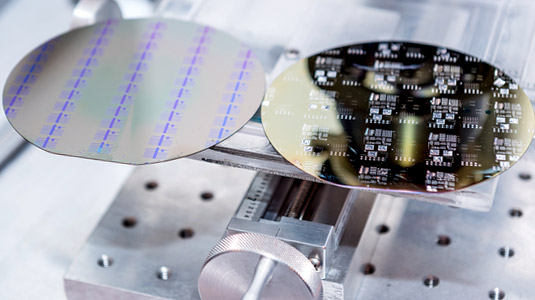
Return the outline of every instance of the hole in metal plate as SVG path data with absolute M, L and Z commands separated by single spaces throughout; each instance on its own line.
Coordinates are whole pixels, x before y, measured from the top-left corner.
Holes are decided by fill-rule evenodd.
M 377 227 L 377 230 L 379 234 L 385 234 L 389 232 L 390 230 L 390 229 L 387 225 L 383 224 Z
M 362 272 L 366 275 L 370 275 L 375 273 L 376 268 L 373 264 L 369 263 L 366 264 L 362 266 Z
M 509 215 L 513 218 L 519 218 L 523 216 L 523 214 L 522 210 L 518 209 L 512 209 L 509 211 Z
M 502 257 L 506 258 L 510 258 L 514 256 L 515 252 L 512 248 L 508 247 L 503 247 L 499 249 L 499 253 Z
M 183 239 L 188 239 L 193 237 L 194 235 L 194 231 L 190 228 L 184 228 L 179 231 L 179 236 Z
M 128 228 L 132 228 L 136 226 L 137 224 L 137 219 L 133 217 L 127 217 L 123 219 L 122 222 L 123 227 Z
M 439 235 L 436 243 L 441 246 L 447 246 L 451 244 L 451 238 L 449 236 L 445 235 Z
M 429 276 L 424 277 L 423 282 L 424 285 L 430 288 L 433 288 L 439 285 L 440 281 L 440 280 L 437 276 L 431 275 L 427 275 Z
M 98 265 L 104 268 L 108 268 L 111 267 L 114 261 L 113 262 L 113 258 L 105 254 L 102 254 L 98 261 Z
M 207 201 L 212 200 L 214 196 L 215 195 L 211 192 L 203 192 L 200 196 L 202 200 Z
M 495 300 L 501 300 L 505 298 L 505 292 L 499 288 L 492 289 L 494 290 L 489 291 L 488 295 L 490 299 Z
M 148 190 L 153 190 L 157 188 L 158 187 L 158 183 L 154 181 L 151 181 L 146 183 L 145 188 Z

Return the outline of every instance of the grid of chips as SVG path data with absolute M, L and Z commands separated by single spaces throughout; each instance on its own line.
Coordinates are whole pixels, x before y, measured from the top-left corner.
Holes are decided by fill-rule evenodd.
M 265 74 L 259 61 L 248 47 L 228 35 L 206 26 L 169 19 L 141 19 L 137 20 L 114 20 L 68 32 L 41 45 L 26 56 L 13 70 L 6 83 L 3 96 L 4 111 L 13 127 L 26 139 L 40 148 L 54 153 L 123 163 L 142 164 L 169 160 L 193 154 L 220 142 L 242 127 L 254 114 L 259 106 L 265 91 Z
M 302 170 L 322 180 L 347 187 L 361 187 L 422 192 L 446 192 L 460 189 L 488 179 L 506 170 L 519 160 L 532 140 L 534 131 L 534 113 L 530 100 L 514 80 L 502 71 L 474 57 L 445 48 L 404 42 L 380 42 L 353 45 L 329 50 L 299 61 L 284 72 L 269 87 L 263 102 L 261 116 L 265 131 L 273 146 L 283 157 Z

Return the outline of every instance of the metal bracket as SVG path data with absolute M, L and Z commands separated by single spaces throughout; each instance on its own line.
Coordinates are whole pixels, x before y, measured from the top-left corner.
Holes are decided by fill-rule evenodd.
M 122 18 L 121 10 L 118 4 L 113 0 L 80 0 L 76 6 L 73 12 L 73 16 L 70 27 L 73 29 L 94 24 L 98 22 L 103 21 L 114 18 Z

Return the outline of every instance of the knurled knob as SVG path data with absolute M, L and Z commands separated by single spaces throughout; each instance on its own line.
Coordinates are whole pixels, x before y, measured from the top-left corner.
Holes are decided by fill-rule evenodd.
M 253 233 L 239 233 L 227 237 L 220 241 L 210 252 L 201 271 L 198 282 L 199 292 L 203 300 L 247 300 L 251 299 L 260 300 L 322 300 L 322 283 L 318 273 L 311 262 L 300 251 L 286 243 L 272 236 Z

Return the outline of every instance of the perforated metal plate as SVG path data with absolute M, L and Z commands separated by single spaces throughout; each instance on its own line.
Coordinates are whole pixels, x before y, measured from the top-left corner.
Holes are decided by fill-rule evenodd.
M 279 153 L 297 167 L 316 177 L 341 186 L 428 192 L 443 192 L 461 189 L 498 175 L 519 160 L 526 150 L 533 136 L 534 118 L 533 108 L 527 96 L 511 78 L 498 69 L 473 57 L 449 49 L 426 45 L 397 42 L 383 42 L 353 45 L 329 50 L 299 61 L 279 76 L 269 88 L 262 106 L 262 121 L 268 138 Z
M 173 159 L 192 154 L 220 142 L 242 127 L 253 115 L 259 106 L 265 89 L 265 76 L 261 65 L 250 49 L 231 37 L 206 26 L 169 19 L 140 19 L 136 20 L 115 20 L 69 32 L 40 45 L 20 62 L 10 75 L 4 88 L 3 103 L 5 112 L 10 122 L 21 135 L 40 148 L 55 153 L 124 163 L 141 164 Z

